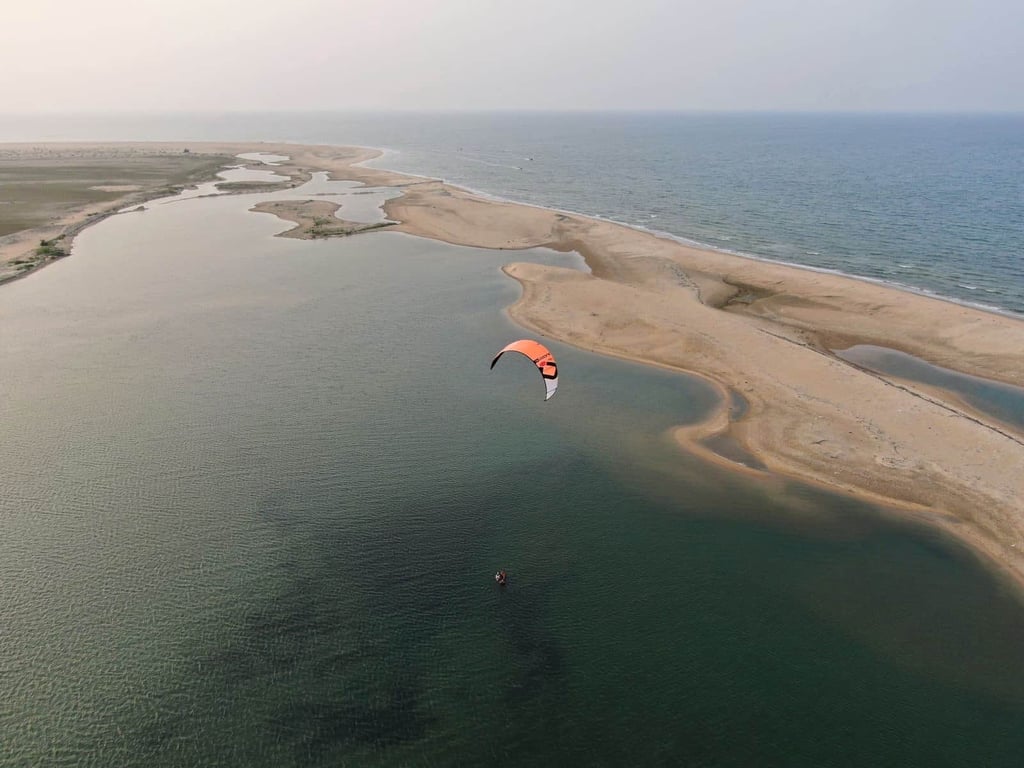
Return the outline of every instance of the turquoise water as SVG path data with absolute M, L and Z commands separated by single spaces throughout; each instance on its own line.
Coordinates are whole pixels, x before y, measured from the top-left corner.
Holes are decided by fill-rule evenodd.
M 886 281 L 966 302 L 1024 314 L 1024 115 L 537 113 L 436 114 L 281 113 L 90 116 L 5 116 L 0 122 L 0 141 L 60 139 L 275 140 L 369 145 L 394 149 L 376 165 L 432 176 L 516 200 L 611 218 L 728 250 Z
M 512 358 L 489 370 L 492 353 L 521 332 L 501 314 L 519 291 L 498 269 L 507 256 L 385 233 L 310 243 L 270 237 L 288 225 L 247 211 L 255 196 L 190 199 L 111 218 L 80 234 L 72 257 L 0 290 L 0 743 L 0 765 L 659 765 L 1013 765 L 1024 749 L 1024 606 L 961 548 L 926 530 L 888 520 L 867 506 L 780 481 L 760 484 L 689 458 L 672 447 L 664 430 L 700 418 L 716 404 L 714 390 L 698 380 L 554 346 L 563 384 L 548 404 L 534 370 Z M 490 577 L 498 567 L 510 571 L 510 586 L 499 592 Z M 536 251 L 535 259 L 572 266 L 573 257 Z

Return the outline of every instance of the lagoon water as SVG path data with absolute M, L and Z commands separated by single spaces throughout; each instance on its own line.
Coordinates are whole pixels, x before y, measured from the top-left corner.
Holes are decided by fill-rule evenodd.
M 79 235 L 72 256 L 0 292 L 0 766 L 371 765 L 1017 765 L 1024 750 L 1024 605 L 959 546 L 865 505 L 781 481 L 759 482 L 683 455 L 664 436 L 669 427 L 701 418 L 716 402 L 713 389 L 696 379 L 553 346 L 563 376 L 559 394 L 547 404 L 531 366 L 511 358 L 488 370 L 493 352 L 523 333 L 501 313 L 519 291 L 498 269 L 509 255 L 441 244 L 386 232 L 322 242 L 273 238 L 288 225 L 246 209 L 265 195 L 177 200 L 108 219 Z M 577 267 L 575 258 L 538 250 L 530 258 Z M 490 576 L 508 568 L 511 584 L 499 591 Z
M 961 399 L 970 406 L 998 420 L 1020 432 L 1024 432 L 1024 388 L 961 373 L 930 364 L 920 359 L 899 351 L 872 345 L 858 345 L 835 352 L 843 359 L 865 368 L 885 375 L 933 386 L 940 388 L 946 397 Z

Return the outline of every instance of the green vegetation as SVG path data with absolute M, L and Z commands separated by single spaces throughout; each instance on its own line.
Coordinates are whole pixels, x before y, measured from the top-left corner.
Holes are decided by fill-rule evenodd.
M 66 253 L 63 249 L 58 247 L 47 241 L 43 240 L 40 246 L 35 249 L 35 255 L 49 259 L 64 257 Z
M 236 181 L 234 182 L 219 182 L 216 187 L 223 192 L 264 192 L 288 188 L 294 185 L 286 181 L 282 182 L 270 181 L 271 182 L 258 181 Z
M 364 225 L 346 226 L 338 223 L 338 219 L 319 217 L 315 217 L 310 230 L 310 236 L 314 239 L 330 237 L 353 235 L 362 232 L 393 226 L 394 222 L 384 222 Z
M 394 226 L 396 222 L 380 222 L 378 223 L 370 224 L 362 227 L 358 229 L 359 232 L 363 232 L 378 229 Z

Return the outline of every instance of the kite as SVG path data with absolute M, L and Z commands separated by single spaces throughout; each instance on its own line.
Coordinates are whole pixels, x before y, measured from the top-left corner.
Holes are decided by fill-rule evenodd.
M 551 398 L 556 392 L 558 385 L 558 373 L 556 361 L 550 351 L 539 342 L 527 339 L 522 339 L 509 344 L 499 351 L 492 361 L 491 370 L 505 352 L 518 352 L 530 359 L 537 367 L 545 384 L 546 392 L 545 401 Z

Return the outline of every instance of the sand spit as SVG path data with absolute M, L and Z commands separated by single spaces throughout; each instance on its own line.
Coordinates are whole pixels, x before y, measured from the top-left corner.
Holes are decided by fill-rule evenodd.
M 724 432 L 764 464 L 766 470 L 877 501 L 953 533 L 999 564 L 1019 584 L 1024 585 L 1024 435 L 922 388 L 863 371 L 830 353 L 857 343 L 895 348 L 949 369 L 1024 386 L 1024 321 L 859 280 L 705 250 L 610 222 L 485 198 L 447 184 L 357 165 L 380 154 L 372 149 L 278 144 L 203 144 L 191 150 L 214 153 L 262 152 L 289 156 L 274 172 L 292 177 L 294 186 L 318 170 L 371 186 L 401 187 L 404 194 L 384 204 L 396 230 L 460 245 L 515 250 L 540 246 L 582 254 L 592 273 L 526 263 L 510 263 L 504 270 L 523 286 L 522 296 L 508 311 L 515 320 L 533 331 L 586 349 L 699 374 L 718 384 L 724 396 L 736 390 L 750 403 L 742 419 L 731 423 L 726 406 L 703 426 L 675 431 L 680 444 L 714 460 L 714 454 L 696 442 Z M 759 470 L 736 468 L 754 476 Z
M 405 232 L 465 245 L 510 249 L 540 246 L 583 254 L 592 274 L 528 263 L 510 263 L 504 270 L 523 285 L 523 296 L 509 311 L 514 320 L 533 330 L 586 349 L 697 373 L 741 394 L 750 404 L 744 418 L 735 424 L 719 413 L 705 428 L 679 430 L 676 437 L 691 450 L 709 455 L 696 441 L 725 430 L 769 470 L 890 505 L 954 533 L 1006 567 L 1018 582 L 1024 583 L 1024 438 L 1008 427 L 909 385 L 859 370 L 829 352 L 862 342 L 898 349 L 952 369 L 1018 385 L 1024 384 L 1024 321 L 872 283 L 685 246 L 673 240 L 605 221 L 486 199 L 441 183 L 420 183 L 384 206 Z

